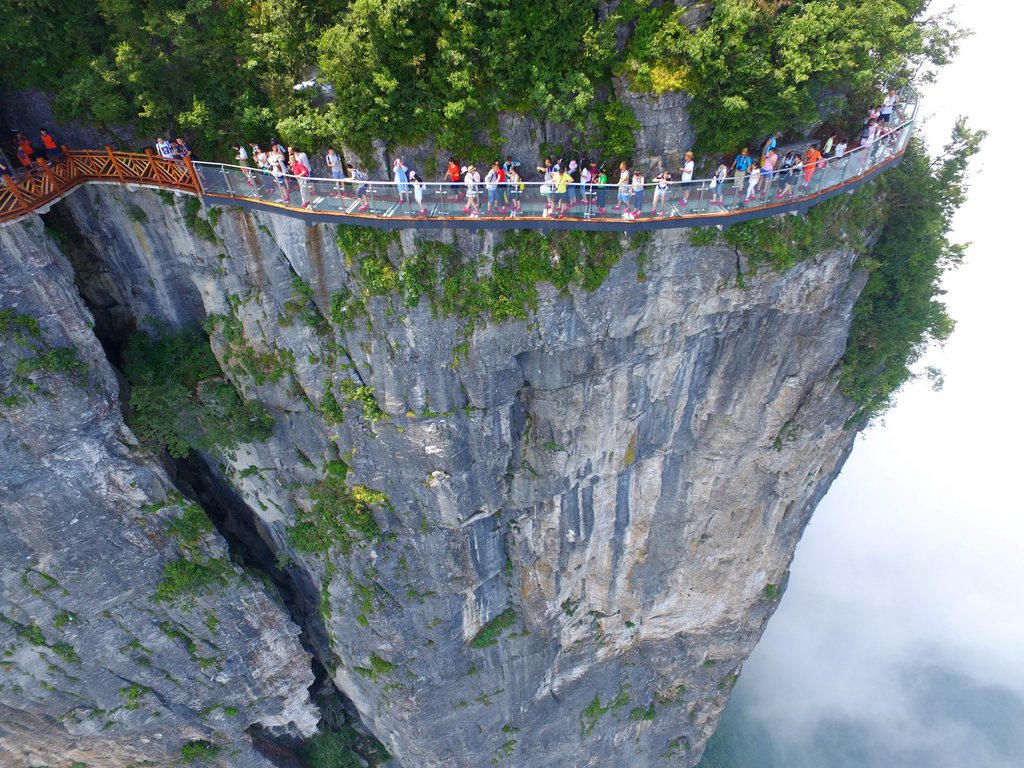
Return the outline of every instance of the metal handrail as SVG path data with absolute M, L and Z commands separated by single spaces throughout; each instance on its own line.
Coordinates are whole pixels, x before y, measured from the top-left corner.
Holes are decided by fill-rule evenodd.
M 148 149 L 145 154 L 118 152 L 111 149 L 69 151 L 52 161 L 40 161 L 17 180 L 5 175 L 0 183 L 0 225 L 34 212 L 83 183 L 110 182 L 167 188 L 200 196 L 214 204 L 238 204 L 282 210 L 292 214 L 387 228 L 427 226 L 486 226 L 493 221 L 507 227 L 606 229 L 610 226 L 645 229 L 654 221 L 660 226 L 689 226 L 728 223 L 801 209 L 857 184 L 901 159 L 917 118 L 918 94 L 908 85 L 899 114 L 901 121 L 870 146 L 860 146 L 820 163 L 794 165 L 787 174 L 780 167 L 763 176 L 749 194 L 741 193 L 750 180 L 729 175 L 724 182 L 706 178 L 688 181 L 646 182 L 640 188 L 610 180 L 605 184 L 575 182 L 565 185 L 549 182 L 487 183 L 484 178 L 472 188 L 462 182 L 411 182 L 303 177 L 239 165 L 161 158 Z M 649 207 L 639 216 L 631 212 L 638 202 Z M 656 200 L 660 204 L 653 215 L 649 206 Z M 625 207 L 616 206 L 621 194 Z

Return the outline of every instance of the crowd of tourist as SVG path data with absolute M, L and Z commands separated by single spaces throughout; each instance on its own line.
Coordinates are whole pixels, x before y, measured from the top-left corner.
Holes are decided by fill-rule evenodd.
M 693 151 L 686 151 L 676 174 L 662 169 L 648 181 L 642 169 L 620 161 L 611 176 L 605 164 L 585 158 L 568 160 L 545 158 L 532 179 L 511 155 L 487 165 L 483 173 L 472 163 L 461 164 L 450 156 L 441 181 L 432 185 L 446 203 L 461 205 L 464 213 L 470 216 L 520 216 L 528 183 L 543 202 L 542 217 L 565 218 L 575 206 L 586 205 L 588 213 L 607 217 L 609 209 L 629 220 L 644 215 L 663 217 L 673 208 L 686 209 L 695 190 L 709 193 L 708 205 L 724 207 L 727 198 L 744 203 L 768 199 L 771 192 L 780 200 L 811 190 L 816 174 L 825 168 L 827 160 L 842 161 L 855 146 L 863 149 L 861 163 L 865 168 L 874 161 L 877 153 L 893 150 L 898 137 L 892 118 L 900 113 L 896 91 L 890 89 L 882 102 L 871 109 L 854 141 L 838 130 L 821 143 L 783 148 L 780 131 L 767 136 L 755 155 L 745 146 L 731 159 L 720 159 L 710 180 L 694 181 L 696 166 Z M 308 153 L 273 139 L 265 149 L 255 142 L 233 146 L 235 163 L 256 196 L 292 205 L 297 193 L 299 206 L 311 209 L 315 195 L 356 198 L 356 213 L 369 212 L 375 198 L 392 198 L 413 215 L 427 216 L 424 179 L 400 158 L 394 158 L 385 190 L 364 169 L 343 161 L 333 147 L 322 156 L 328 177 L 316 179 Z M 172 141 L 157 136 L 155 153 L 165 160 L 183 163 L 194 156 L 191 148 L 181 136 Z M 25 172 L 35 168 L 36 149 L 23 131 L 15 132 L 15 158 Z M 61 151 L 56 139 L 44 127 L 38 134 L 45 158 L 54 159 Z M 12 173 L 0 156 L 0 173 Z M 645 209 L 645 195 L 652 191 L 651 206 Z
M 864 166 L 874 161 L 876 151 L 896 147 L 891 119 L 899 104 L 895 91 L 889 91 L 883 102 L 871 110 L 853 144 L 845 133 L 836 132 L 821 143 L 785 148 L 780 145 L 781 133 L 768 135 L 755 154 L 743 147 L 731 160 L 721 159 L 710 181 L 694 181 L 696 166 L 693 151 L 686 151 L 676 174 L 664 169 L 648 180 L 643 170 L 620 161 L 612 176 L 604 164 L 584 158 L 568 160 L 545 158 L 529 179 L 520 162 L 509 156 L 478 169 L 474 163 L 461 164 L 450 156 L 441 179 L 431 185 L 433 192 L 443 194 L 445 203 L 459 205 L 467 216 L 520 216 L 527 185 L 543 200 L 542 217 L 565 218 L 575 206 L 587 205 L 593 215 L 606 216 L 610 210 L 630 220 L 642 215 L 665 216 L 673 208 L 686 208 L 697 188 L 710 192 L 709 205 L 725 206 L 727 198 L 744 202 L 768 199 L 786 199 L 811 189 L 816 175 L 830 159 L 841 162 L 855 146 L 864 148 Z M 315 194 L 356 198 L 355 213 L 369 212 L 374 200 L 395 202 L 413 215 L 427 216 L 424 179 L 401 158 L 393 159 L 387 185 L 372 181 L 365 170 L 342 160 L 333 147 L 322 157 L 329 177 L 316 179 L 308 153 L 272 139 L 267 149 L 256 143 L 234 145 L 235 159 L 255 193 L 291 205 L 297 193 L 300 206 L 310 209 Z M 167 158 L 176 150 L 165 143 L 157 148 Z M 651 192 L 650 207 L 646 207 L 645 196 Z M 327 185 L 318 192 L 315 185 Z
M 5 158 L 4 154 L 0 152 L 0 175 L 10 176 L 33 172 L 38 166 L 37 159 L 52 160 L 61 154 L 62 150 L 56 138 L 44 127 L 39 129 L 39 144 L 34 146 L 29 136 L 20 130 L 13 130 L 12 153 L 14 158 L 10 166 Z M 37 152 L 38 147 L 42 148 L 42 152 Z

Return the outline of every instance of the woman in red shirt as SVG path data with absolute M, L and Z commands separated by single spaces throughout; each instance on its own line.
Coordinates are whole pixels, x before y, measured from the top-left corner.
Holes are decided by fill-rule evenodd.
M 289 156 L 289 167 L 291 174 L 297 178 L 300 195 L 302 203 L 302 207 L 306 208 L 310 207 L 308 184 L 309 170 L 303 163 L 298 160 L 294 153 Z

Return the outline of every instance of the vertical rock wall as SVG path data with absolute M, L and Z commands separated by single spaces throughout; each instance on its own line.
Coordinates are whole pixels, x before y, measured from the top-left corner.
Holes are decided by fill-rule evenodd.
M 92 330 L 92 321 L 75 288 L 73 271 L 37 218 L 0 229 L 0 321 L 3 331 L 0 378 L 3 394 L 0 445 L 0 763 L 13 768 L 40 765 L 120 766 L 176 762 L 188 741 L 207 742 L 220 748 L 222 765 L 269 766 L 252 748 L 244 730 L 253 724 L 279 734 L 308 735 L 315 729 L 318 716 L 305 689 L 312 681 L 309 658 L 297 641 L 298 629 L 263 584 L 228 562 L 224 542 L 210 528 L 189 544 L 190 556 L 225 563 L 223 581 L 188 601 L 156 602 L 155 594 L 167 564 L 181 559 L 183 546 L 170 529 L 192 505 L 177 495 L 165 468 L 142 451 L 122 420 L 117 381 Z
M 537 309 L 528 320 L 486 324 L 435 316 L 426 298 L 409 308 L 399 295 L 370 296 L 355 274 L 356 254 L 339 252 L 332 227 L 224 208 L 216 228 L 218 243 L 203 243 L 185 226 L 179 205 L 151 194 L 107 187 L 82 189 L 53 209 L 51 224 L 82 238 L 79 277 L 116 297 L 139 322 L 196 323 L 209 313 L 234 318 L 230 335 L 222 322 L 212 341 L 227 370 L 276 415 L 272 439 L 239 449 L 225 470 L 283 560 L 322 586 L 320 614 L 329 635 L 320 660 L 402 765 L 634 766 L 696 763 L 738 673 L 776 603 L 800 532 L 847 456 L 855 435 L 842 427 L 852 412 L 832 374 L 845 346 L 851 308 L 863 283 L 844 244 L 783 274 L 748 275 L 742 289 L 734 278 L 743 261 L 727 247 L 691 247 L 686 231 L 660 233 L 639 252 L 633 247 L 594 292 L 541 285 Z M 287 529 L 314 507 L 317 490 L 340 461 L 347 467 L 346 484 L 372 501 L 381 538 L 313 556 L 290 547 Z M 488 275 L 497 244 L 492 233 L 438 234 L 477 260 L 479 274 Z M 368 313 L 342 325 L 330 322 L 332 297 L 362 296 Z M 396 268 L 422 245 L 408 231 L 387 254 Z M 259 376 L 239 365 L 238 327 L 248 349 L 267 365 Z M 353 396 L 358 391 L 376 403 L 384 418 Z M 326 391 L 342 406 L 344 421 L 330 406 Z M 301 292 L 308 284 L 317 314 Z

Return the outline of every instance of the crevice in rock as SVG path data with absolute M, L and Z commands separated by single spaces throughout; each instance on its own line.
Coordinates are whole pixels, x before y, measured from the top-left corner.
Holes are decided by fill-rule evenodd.
M 329 636 L 319 611 L 320 586 L 307 571 L 296 565 L 279 564 L 271 531 L 264 520 L 249 507 L 210 457 L 193 450 L 185 459 L 174 459 L 165 453 L 160 459 L 177 490 L 200 505 L 226 542 L 232 559 L 238 564 L 263 576 L 272 584 L 283 607 L 300 631 L 299 642 L 310 655 L 314 681 L 309 687 L 310 695 L 321 711 L 320 729 L 338 730 L 339 713 L 344 713 L 343 725 L 355 729 L 367 744 L 374 738 L 361 720 L 355 705 L 335 686 L 327 668 L 332 658 Z M 121 369 L 123 355 L 131 336 L 140 327 L 117 279 L 103 259 L 77 230 L 73 220 L 58 207 L 42 217 L 45 226 L 73 267 L 76 289 L 95 320 L 94 331 L 118 380 L 121 409 L 127 415 L 129 408 L 130 386 Z M 257 749 L 282 768 L 301 765 L 295 755 L 302 742 L 293 736 L 256 728 L 250 734 Z

